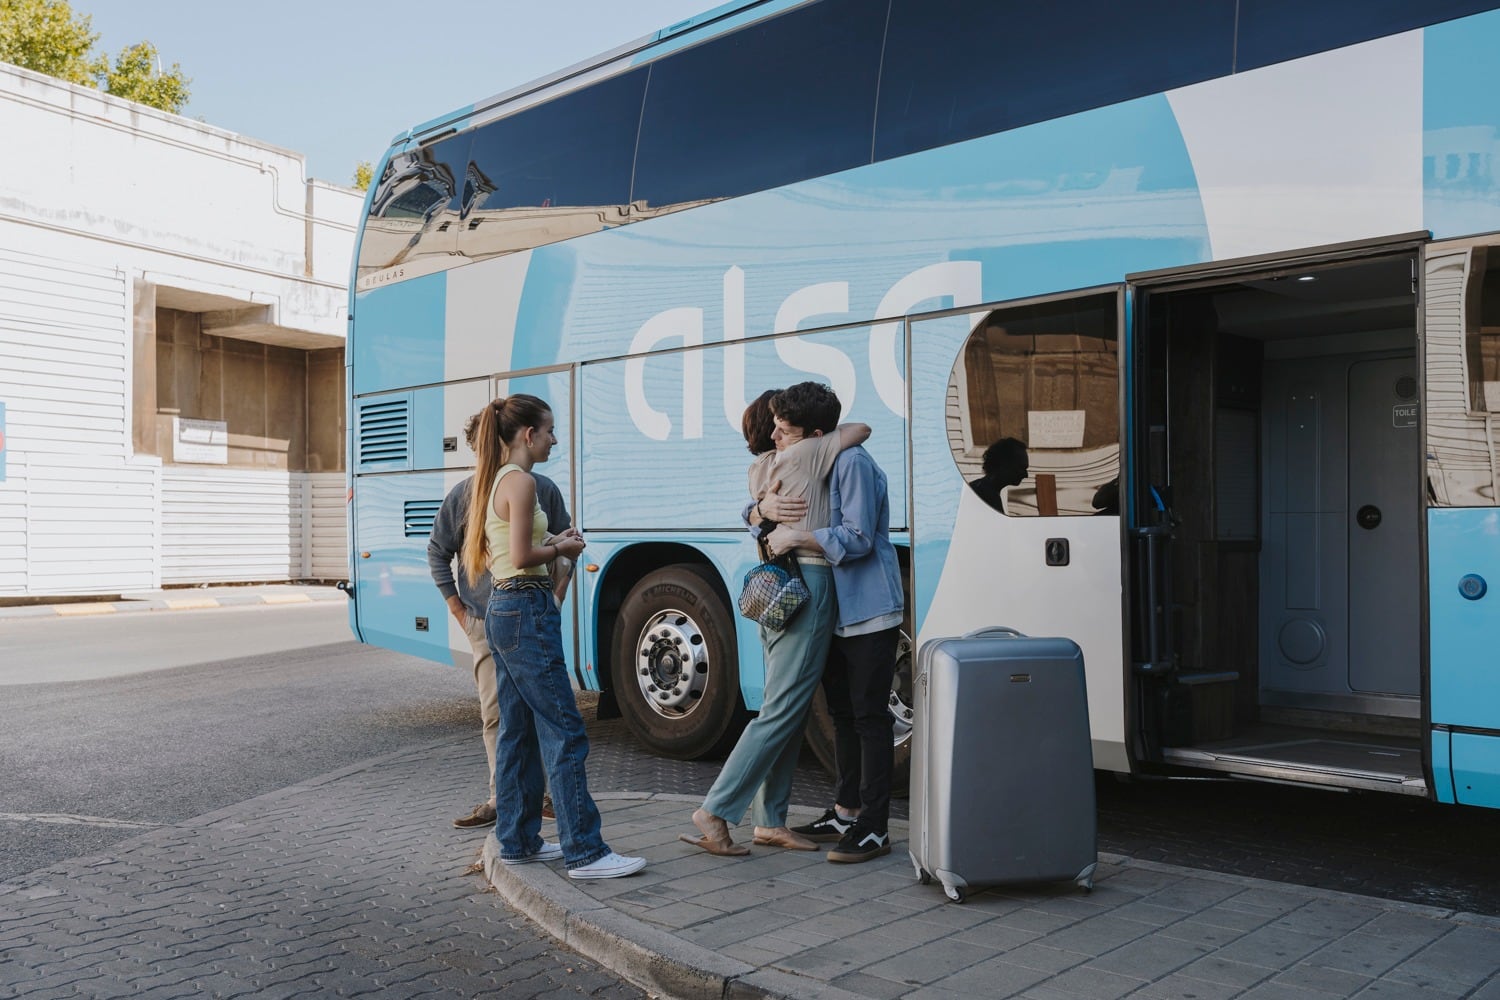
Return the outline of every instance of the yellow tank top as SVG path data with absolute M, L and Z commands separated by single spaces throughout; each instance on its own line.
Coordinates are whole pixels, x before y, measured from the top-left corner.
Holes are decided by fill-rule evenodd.
M 495 493 L 502 478 L 514 471 L 521 471 L 519 465 L 507 464 L 498 471 L 485 508 L 485 532 L 488 545 L 489 569 L 494 580 L 498 581 L 519 576 L 536 576 L 545 577 L 549 574 L 545 564 L 521 570 L 515 568 L 511 559 L 509 544 L 510 523 L 502 519 L 495 513 L 494 506 Z M 546 532 L 546 519 L 539 503 L 533 513 L 531 545 L 538 547 Z

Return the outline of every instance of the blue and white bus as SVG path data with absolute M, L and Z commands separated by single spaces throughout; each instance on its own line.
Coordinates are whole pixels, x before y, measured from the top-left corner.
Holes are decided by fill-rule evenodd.
M 442 661 L 469 657 L 428 576 L 423 547 L 439 500 L 473 466 L 460 427 L 490 397 L 522 390 L 552 401 L 560 442 L 549 465 L 590 545 L 565 609 L 575 677 L 660 754 L 686 759 L 722 749 L 761 700 L 763 667 L 755 629 L 733 613 L 732 597 L 756 555 L 738 517 L 747 497 L 740 413 L 761 390 L 811 378 L 833 385 L 889 477 L 915 643 L 995 624 L 1077 640 L 1085 654 L 1096 767 L 1120 773 L 1249 777 L 1500 807 L 1500 94 L 1500 0 L 1066 0 L 739 0 L 526 86 L 450 113 L 398 136 L 375 171 L 352 279 L 348 364 L 354 629 L 363 641 Z M 986 503 L 973 488 L 987 446 L 1009 438 L 1025 446 L 1026 468 Z M 904 736 L 909 669 L 891 695 Z

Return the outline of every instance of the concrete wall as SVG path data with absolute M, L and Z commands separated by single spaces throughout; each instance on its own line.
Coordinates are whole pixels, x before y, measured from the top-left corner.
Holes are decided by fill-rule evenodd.
M 177 583 L 343 576 L 343 355 L 350 262 L 362 194 L 307 178 L 300 154 L 13 67 L 0 64 L 0 133 L 12 138 L 0 163 L 0 403 L 5 403 L 4 478 L 0 480 L 0 597 L 124 591 Z M 225 464 L 176 463 L 171 428 L 173 415 L 226 422 L 229 439 Z

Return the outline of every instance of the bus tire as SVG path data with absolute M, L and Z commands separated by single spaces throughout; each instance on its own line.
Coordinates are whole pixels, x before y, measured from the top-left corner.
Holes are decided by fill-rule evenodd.
M 746 720 L 740 693 L 735 622 L 710 569 L 690 564 L 676 564 L 651 572 L 633 586 L 621 606 L 612 639 L 611 679 L 621 715 L 631 732 L 654 753 L 674 759 L 695 759 L 731 748 Z
M 896 672 L 892 686 L 890 709 L 893 719 L 894 758 L 892 780 L 892 791 L 905 791 L 909 785 L 909 777 L 913 715 L 912 687 L 913 665 L 912 645 L 907 628 L 903 627 L 898 643 Z M 806 743 L 820 763 L 830 775 L 837 777 L 833 721 L 828 711 L 825 694 L 820 686 L 815 695 L 804 737 Z

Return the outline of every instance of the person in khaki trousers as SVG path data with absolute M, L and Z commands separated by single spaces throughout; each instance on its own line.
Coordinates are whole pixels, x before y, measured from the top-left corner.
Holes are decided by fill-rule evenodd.
M 493 584 L 488 572 L 472 583 L 454 572 L 454 560 L 462 546 L 472 476 L 457 484 L 446 496 L 438 512 L 427 546 L 430 573 L 450 611 L 464 630 L 473 652 L 474 674 L 481 710 L 483 739 L 489 771 L 489 797 L 468 815 L 453 820 L 455 828 L 487 827 L 495 822 L 495 750 L 500 721 L 495 667 L 485 630 L 485 611 Z M 538 502 L 546 517 L 549 537 L 570 527 L 572 521 L 556 483 L 534 472 Z M 570 577 L 570 566 L 553 566 L 554 596 L 561 603 Z M 467 420 L 464 430 L 471 452 L 474 448 L 474 432 L 477 422 L 477 414 Z M 553 818 L 550 797 L 544 800 L 543 817 Z

